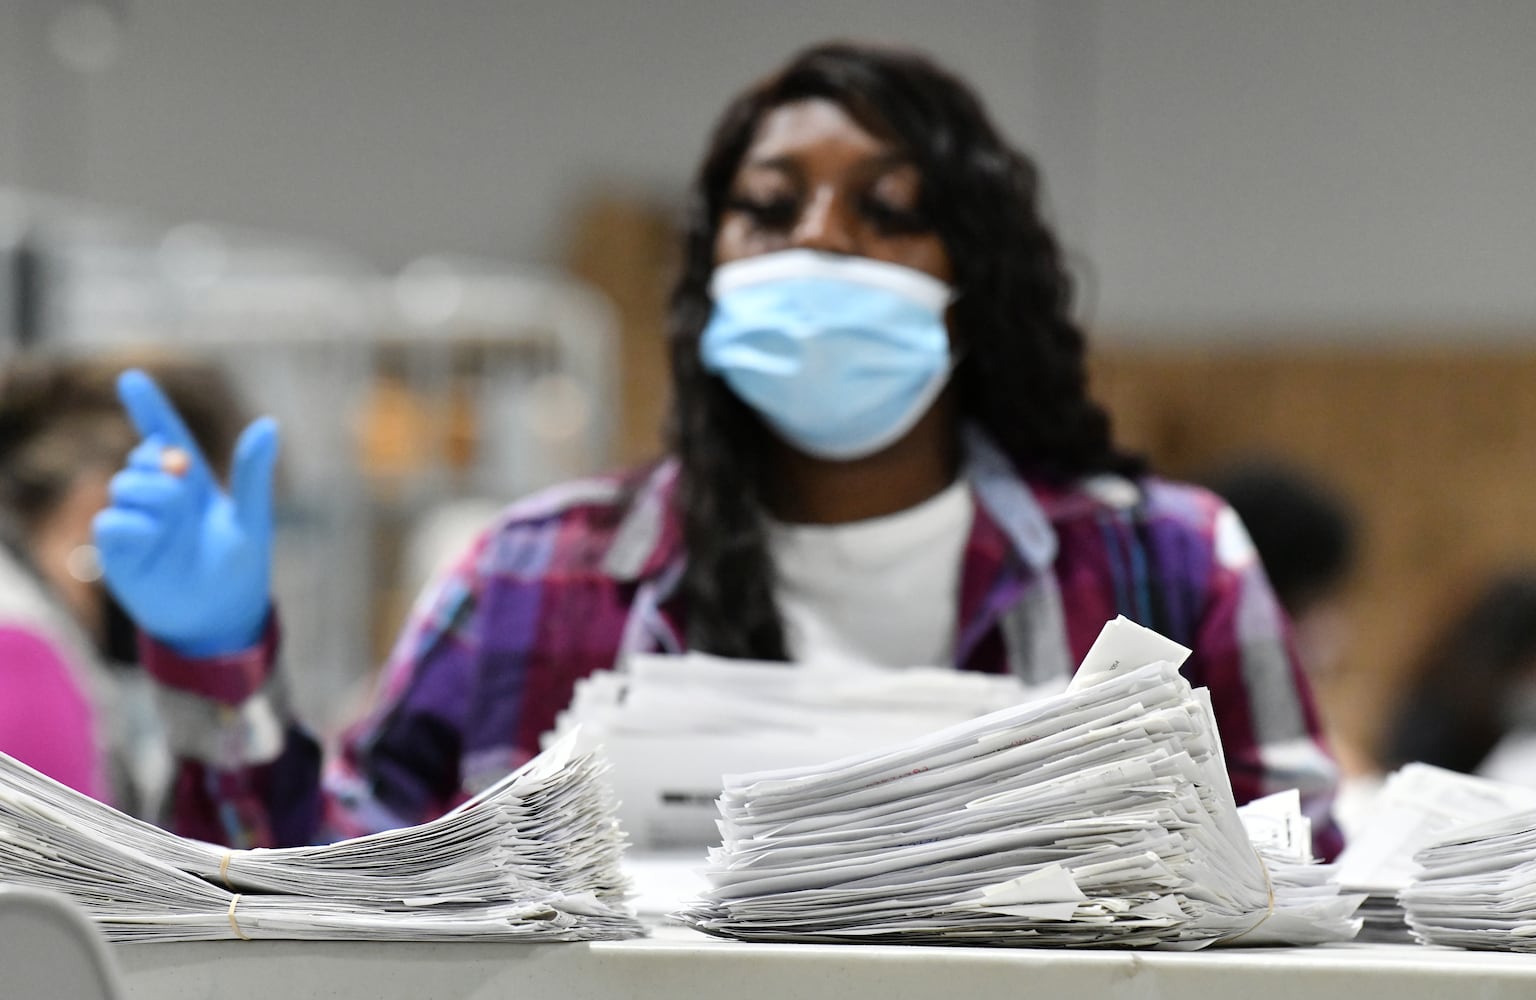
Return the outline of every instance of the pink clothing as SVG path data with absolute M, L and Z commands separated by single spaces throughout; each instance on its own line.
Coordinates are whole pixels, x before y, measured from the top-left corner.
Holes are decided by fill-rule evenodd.
M 60 650 L 33 630 L 12 626 L 0 627 L 0 750 L 78 791 L 107 801 L 108 797 L 89 698 Z

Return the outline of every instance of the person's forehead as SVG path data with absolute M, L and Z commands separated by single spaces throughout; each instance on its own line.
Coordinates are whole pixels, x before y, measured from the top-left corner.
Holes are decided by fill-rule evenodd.
M 847 154 L 868 158 L 890 156 L 894 150 L 889 143 L 866 130 L 841 106 L 829 100 L 816 98 L 781 105 L 764 115 L 748 151 L 746 162 L 769 160 L 802 152 L 812 148 L 834 148 Z

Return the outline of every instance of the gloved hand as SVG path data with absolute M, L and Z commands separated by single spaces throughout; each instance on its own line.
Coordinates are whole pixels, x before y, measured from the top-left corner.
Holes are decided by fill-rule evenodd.
M 259 639 L 269 613 L 273 522 L 271 493 L 278 442 L 277 424 L 267 416 L 254 421 L 243 431 L 236 446 L 228 495 L 222 490 L 178 413 L 148 374 L 131 369 L 119 377 L 118 394 L 144 441 L 131 452 L 126 466 L 110 483 L 110 505 L 95 516 L 93 530 L 107 587 L 142 630 L 186 656 L 212 656 L 247 648 Z

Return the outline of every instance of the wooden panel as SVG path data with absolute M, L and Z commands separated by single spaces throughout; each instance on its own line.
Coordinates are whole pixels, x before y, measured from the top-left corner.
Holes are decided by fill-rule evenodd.
M 666 347 L 667 300 L 677 265 L 677 237 L 669 207 L 619 194 L 597 193 L 586 199 L 574 216 L 565 257 L 569 269 L 608 295 L 617 313 L 620 331 L 619 377 L 622 383 L 615 457 L 624 465 L 656 458 L 662 448 L 662 431 L 670 403 L 670 375 Z

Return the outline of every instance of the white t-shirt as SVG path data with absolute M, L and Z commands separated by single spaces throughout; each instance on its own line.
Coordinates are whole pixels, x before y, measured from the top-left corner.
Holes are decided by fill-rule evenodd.
M 888 516 L 838 525 L 770 524 L 769 547 L 778 575 L 776 597 L 785 626 L 788 651 L 792 659 L 812 665 L 850 661 L 882 667 L 943 666 L 952 661 L 957 616 L 961 564 L 974 513 L 973 494 L 963 478 L 925 502 Z

